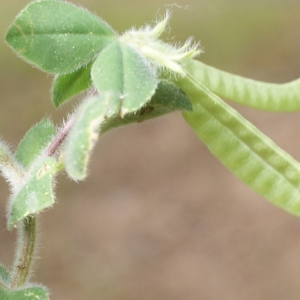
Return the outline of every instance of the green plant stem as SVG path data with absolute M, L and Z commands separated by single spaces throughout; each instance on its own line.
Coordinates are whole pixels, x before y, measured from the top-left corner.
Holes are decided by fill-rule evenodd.
M 15 256 L 12 268 L 11 275 L 10 288 L 14 289 L 19 287 L 28 281 L 31 272 L 33 259 L 34 258 L 36 241 L 36 225 L 37 221 L 35 215 L 31 215 L 24 219 L 19 225 L 18 229 L 16 247 Z M 44 157 L 48 157 L 53 156 L 68 134 L 71 127 L 73 123 L 74 116 L 71 116 L 67 122 L 62 127 L 57 133 L 50 144 L 45 151 L 43 155 Z
M 43 155 L 45 157 L 49 157 L 54 155 L 67 136 L 74 122 L 75 114 L 73 113 L 63 125 L 59 130 L 53 140 L 50 144 L 45 151 Z M 97 88 L 92 88 L 86 99 L 97 95 L 98 93 Z
M 32 266 L 36 242 L 36 216 L 31 215 L 23 220 L 18 229 L 18 234 L 16 246 L 16 252 L 14 261 L 12 269 L 10 287 L 15 288 L 22 286 L 28 280 Z
M 74 115 L 72 115 L 64 125 L 58 132 L 51 143 L 47 148 L 45 152 L 44 153 L 44 157 L 48 157 L 53 156 L 59 147 L 65 139 L 69 132 L 72 126 L 74 119 Z

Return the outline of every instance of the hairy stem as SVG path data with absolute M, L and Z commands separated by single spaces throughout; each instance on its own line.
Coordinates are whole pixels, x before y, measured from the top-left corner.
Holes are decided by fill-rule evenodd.
M 18 231 L 18 236 L 16 248 L 16 252 L 11 275 L 11 280 L 10 284 L 11 288 L 16 288 L 22 286 L 28 280 L 30 273 L 32 265 L 35 248 L 36 242 L 36 216 L 31 215 L 23 220 L 19 226 Z
M 55 153 L 67 136 L 73 124 L 74 120 L 74 114 L 70 116 L 68 120 L 61 128 L 58 132 L 55 137 L 51 143 L 47 148 L 44 153 L 44 157 L 49 157 L 55 154 Z M 87 97 L 87 98 L 92 97 L 98 94 L 97 90 L 94 87 L 89 93 Z
M 72 115 L 64 125 L 58 132 L 54 138 L 50 145 L 49 145 L 44 153 L 44 157 L 49 157 L 53 155 L 65 139 L 69 132 L 72 126 L 74 119 L 74 115 Z

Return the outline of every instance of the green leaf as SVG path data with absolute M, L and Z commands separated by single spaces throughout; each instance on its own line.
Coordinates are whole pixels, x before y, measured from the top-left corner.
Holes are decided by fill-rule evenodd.
M 192 110 L 192 105 L 188 97 L 175 85 L 166 81 L 161 81 L 158 85 L 157 89 L 154 95 L 148 103 L 136 112 L 126 115 L 122 118 L 118 113 L 106 119 L 101 125 L 101 134 L 113 128 L 129 124 L 131 123 L 140 122 L 179 110 Z
M 8 210 L 8 229 L 11 230 L 16 223 L 21 220 L 32 214 L 36 214 L 45 209 L 52 206 L 54 202 L 54 195 L 52 186 L 53 184 L 53 176 L 57 173 L 58 169 L 58 164 L 54 158 L 48 157 L 37 160 L 32 167 L 32 170 L 28 176 L 27 180 L 18 192 L 17 192 L 11 197 L 11 201 Z
M 48 293 L 46 289 L 41 287 L 29 287 L 31 288 L 26 288 L 18 290 L 14 290 L 2 289 L 0 287 L 0 299 L 3 300 L 49 300 L 49 298 Z
M 300 216 L 300 164 L 251 124 L 203 85 L 195 81 L 193 77 L 188 75 L 184 78 L 177 78 L 177 83 L 180 87 L 191 99 L 193 106 L 193 112 L 184 112 L 183 114 L 186 121 L 193 129 L 197 135 L 206 145 L 209 149 L 233 174 L 259 194 L 266 198 L 272 203 L 295 215 Z
M 17 17 L 14 22 L 9 28 L 6 37 L 7 43 L 24 59 L 45 71 L 52 73 L 69 73 L 90 62 L 97 53 L 104 47 L 114 39 L 115 35 L 113 31 L 106 23 L 96 16 L 83 9 L 66 2 L 58 0 L 38 0 L 30 3 Z
M 257 109 L 268 111 L 283 112 L 291 112 L 300 110 L 300 79 L 295 80 L 284 84 L 278 84 L 262 82 L 246 78 L 228 73 L 206 65 L 200 61 L 192 60 L 188 60 L 184 62 L 184 66 L 195 79 L 195 80 L 200 82 L 213 92 L 221 97 L 235 102 L 244 105 Z
M 2 265 L 0 263 L 0 289 L 1 291 L 1 286 L 8 286 L 10 282 L 10 274 L 8 270 Z M 1 297 L 0 299 L 2 299 Z
M 56 133 L 55 128 L 51 121 L 48 119 L 44 119 L 29 129 L 29 130 L 25 135 L 19 144 L 15 153 L 15 157 L 16 161 L 20 163 L 23 167 L 27 168 L 41 152 L 51 141 Z
M 64 152 L 65 166 L 67 172 L 70 177 L 75 180 L 83 180 L 87 175 L 87 168 L 89 159 L 93 148 L 98 137 L 99 131 L 104 132 L 115 127 L 135 122 L 140 122 L 152 118 L 177 110 L 191 110 L 192 106 L 187 96 L 175 85 L 165 81 L 161 81 L 155 94 L 147 105 L 143 107 L 135 113 L 127 114 L 122 118 L 117 112 L 120 105 L 120 97 L 114 93 L 103 93 L 96 97 L 90 98 L 84 101 L 77 111 L 75 120 L 65 142 Z
M 56 108 L 63 103 L 70 98 L 83 91 L 89 88 L 92 84 L 91 77 L 91 70 L 92 62 L 86 66 L 84 66 L 72 73 L 64 74 L 57 75 L 54 80 L 52 87 L 52 101 Z
M 99 93 L 110 91 L 118 93 L 122 96 L 122 101 L 120 109 L 122 117 L 127 113 L 133 112 L 139 109 L 149 101 L 155 92 L 158 83 L 156 78 L 156 74 L 145 57 L 141 55 L 132 48 L 121 42 L 117 41 L 116 42 L 109 44 L 100 54 L 93 65 L 91 74 L 93 82 L 95 85 Z
M 96 97 L 89 98 L 84 101 L 77 110 L 74 122 L 65 142 L 64 150 L 65 167 L 68 174 L 73 180 L 81 180 L 85 178 L 87 174 L 87 167 L 92 150 L 98 138 L 99 127 L 105 117 L 111 115 L 118 109 L 120 102 L 120 97 L 118 94 L 106 92 Z

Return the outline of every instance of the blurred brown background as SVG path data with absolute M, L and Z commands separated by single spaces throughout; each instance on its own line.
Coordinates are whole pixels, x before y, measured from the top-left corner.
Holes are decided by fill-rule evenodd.
M 57 200 L 54 208 L 41 214 L 39 262 L 34 280 L 49 287 L 52 293 L 51 299 L 160 300 L 265 300 L 300 299 L 300 220 L 271 205 L 239 182 L 212 156 L 184 122 L 179 113 L 115 130 L 103 135 L 95 150 L 90 168 L 90 175 L 85 182 L 75 184 L 60 174 L 56 190 Z M 200 41 L 206 53 L 199 58 L 207 63 L 227 71 L 265 81 L 284 82 L 300 76 L 300 2 L 284 0 L 178 0 L 176 5 L 165 5 L 165 0 L 140 1 L 136 0 L 82 1 L 76 2 L 101 16 L 120 33 L 133 25 L 140 26 L 152 20 L 169 8 L 173 11 L 169 39 L 182 42 L 191 35 Z M 66 112 L 73 108 L 70 102 L 56 112 L 52 107 L 49 94 L 52 78 L 29 66 L 11 52 L 2 40 L 0 44 L 0 135 L 14 147 L 32 124 L 38 121 L 46 114 L 59 124 Z M 280 114 L 259 112 L 234 105 L 239 111 L 296 158 L 300 161 L 299 122 L 300 113 Z M 15 232 L 6 232 L 5 208 L 8 191 L 6 183 L 0 179 L 0 261 L 8 266 L 12 260 Z M 10 1 L 0 0 L 0 33 L 2 37 L 13 18 L 29 2 L 24 0 Z

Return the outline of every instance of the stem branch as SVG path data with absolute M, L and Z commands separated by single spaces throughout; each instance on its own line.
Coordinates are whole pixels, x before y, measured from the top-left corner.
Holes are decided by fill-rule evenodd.
M 11 280 L 10 284 L 11 288 L 16 288 L 23 285 L 28 279 L 30 274 L 36 243 L 36 216 L 31 215 L 24 219 L 20 224 L 18 230 L 18 235 L 16 248 L 16 252 L 14 261 L 11 276 Z
M 28 281 L 32 267 L 32 264 L 35 252 L 36 238 L 36 215 L 30 215 L 20 222 L 18 229 L 18 233 L 16 245 L 15 256 L 13 264 L 11 273 L 10 288 L 14 289 L 20 287 Z M 68 120 L 60 129 L 50 144 L 46 149 L 43 154 L 44 157 L 49 157 L 54 155 L 67 136 L 73 124 L 74 120 L 74 113 Z M 97 92 L 92 91 L 93 94 Z

